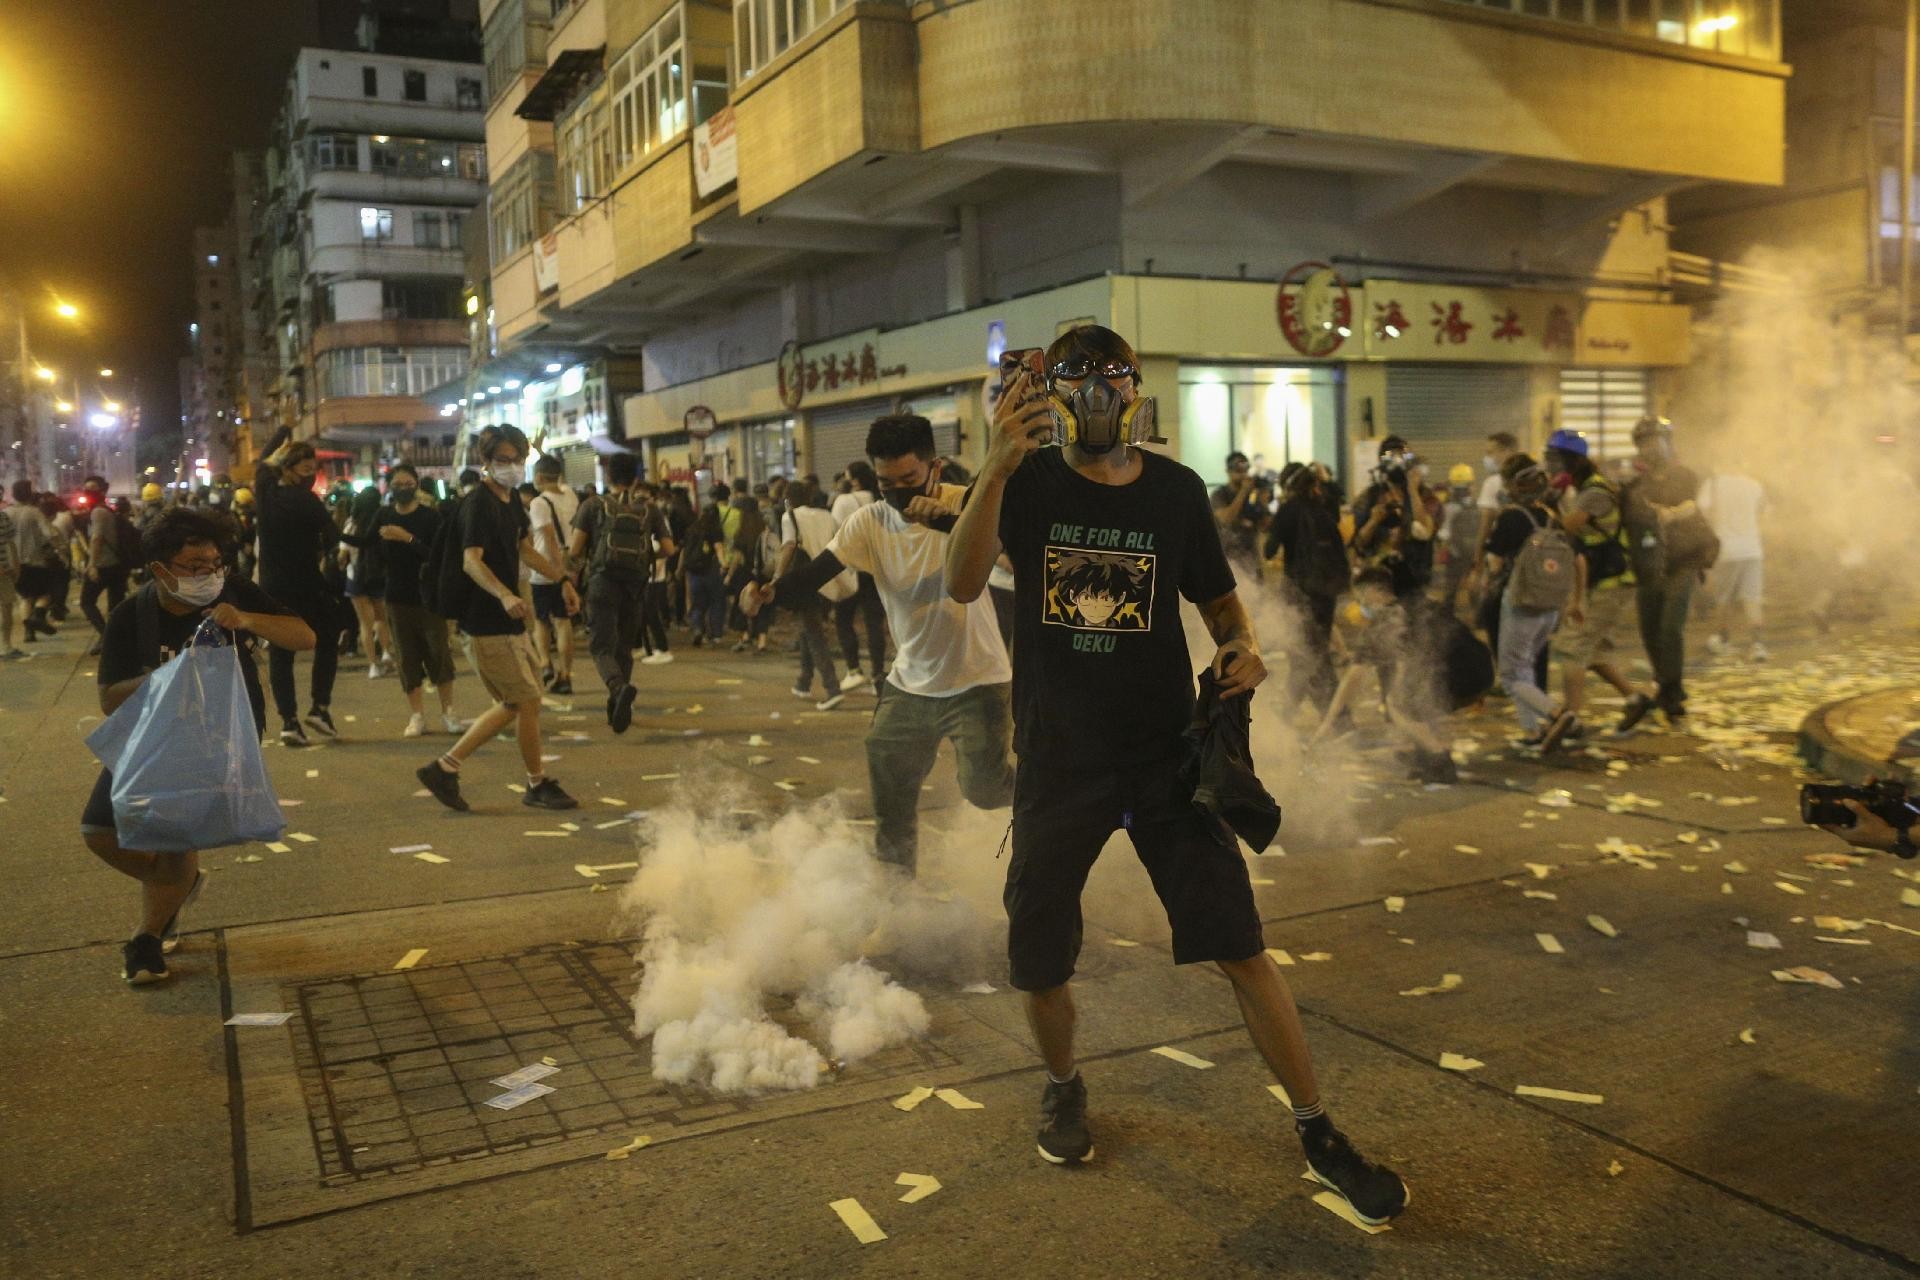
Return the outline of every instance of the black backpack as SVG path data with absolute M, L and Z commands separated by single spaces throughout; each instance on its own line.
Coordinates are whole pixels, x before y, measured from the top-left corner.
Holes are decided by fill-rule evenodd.
M 1317 598 L 1332 599 L 1346 591 L 1351 583 L 1352 571 L 1345 547 L 1340 537 L 1337 523 L 1323 518 L 1320 512 L 1304 512 L 1299 534 L 1286 549 L 1285 571 L 1303 593 Z
M 690 530 L 684 553 L 684 567 L 690 573 L 707 573 L 717 566 L 718 561 L 712 549 L 712 543 L 719 540 L 711 526 L 718 521 L 710 521 L 708 515 L 713 509 L 709 508 L 695 520 Z
M 441 506 L 439 519 L 421 564 L 421 598 L 425 607 L 443 619 L 456 620 L 462 617 L 470 600 L 474 584 L 465 572 L 460 523 L 460 507 L 464 499 L 453 499 Z
M 646 582 L 651 576 L 655 555 L 653 547 L 651 509 L 646 502 L 633 503 L 622 501 L 609 493 L 601 498 L 602 508 L 592 566 L 594 571 L 621 581 Z
M 143 541 L 141 533 L 129 516 L 116 510 L 112 512 L 115 535 L 114 549 L 121 565 L 128 569 L 139 569 L 144 563 Z

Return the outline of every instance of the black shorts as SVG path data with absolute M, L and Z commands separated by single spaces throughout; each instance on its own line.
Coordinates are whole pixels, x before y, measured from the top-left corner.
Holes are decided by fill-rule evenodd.
M 1263 932 L 1247 869 L 1240 851 L 1184 794 L 1171 762 L 1106 773 L 1074 775 L 1039 768 L 1022 759 L 1017 770 L 1013 805 L 1012 852 L 1003 899 L 1009 918 L 1010 983 L 1031 992 L 1059 986 L 1072 978 L 1082 942 L 1081 894 L 1092 867 L 1112 831 L 1125 826 L 1168 916 L 1176 963 L 1245 960 L 1264 950 Z
M 103 768 L 100 772 L 84 808 L 80 821 L 82 833 L 115 832 L 116 825 L 111 796 L 113 780 L 110 770 Z
M 566 609 L 562 584 L 556 583 L 533 583 L 530 588 L 537 621 L 551 624 L 555 619 L 568 620 L 570 616 Z

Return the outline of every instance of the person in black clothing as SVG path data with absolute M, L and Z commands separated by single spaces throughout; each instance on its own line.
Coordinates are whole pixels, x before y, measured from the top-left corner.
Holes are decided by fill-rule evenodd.
M 415 737 L 426 732 L 422 684 L 431 679 L 439 700 L 441 725 L 447 733 L 459 735 L 464 729 L 452 711 L 455 670 L 450 648 L 447 621 L 425 606 L 420 589 L 423 560 L 442 519 L 439 512 L 419 501 L 419 476 L 411 464 L 399 463 L 389 473 L 388 505 L 379 509 L 371 524 L 372 543 L 361 555 L 379 559 L 387 620 L 398 653 L 401 684 L 412 714 L 402 736 Z
M 1337 506 L 1327 503 L 1327 473 L 1317 465 L 1292 464 L 1283 486 L 1283 499 L 1268 530 L 1263 556 L 1270 563 L 1278 562 L 1283 579 L 1282 595 L 1303 614 L 1301 645 L 1290 666 L 1289 695 L 1295 703 L 1305 699 L 1324 712 L 1332 696 L 1336 681 L 1332 664 L 1331 640 L 1337 599 L 1347 588 L 1352 574 L 1340 530 Z
M 374 526 L 384 506 L 378 487 L 370 485 L 353 494 L 342 540 L 351 553 L 343 552 L 346 594 L 355 615 L 359 647 L 369 662 L 369 678 L 393 674 L 395 651 L 385 604 L 385 563 L 374 540 Z
M 1637 610 L 1641 634 L 1658 689 L 1651 703 L 1642 697 L 1630 700 L 1619 726 L 1621 733 L 1630 730 L 1656 706 L 1672 728 L 1683 726 L 1686 710 L 1684 631 L 1692 594 L 1709 565 L 1691 558 L 1675 534 L 1684 525 L 1705 523 L 1696 503 L 1701 485 L 1696 474 L 1675 460 L 1671 423 L 1662 418 L 1646 417 L 1633 430 L 1638 476 L 1624 489 L 1625 526 L 1637 589 Z
M 1344 1196 L 1363 1219 L 1377 1224 L 1405 1208 L 1407 1189 L 1394 1172 L 1365 1160 L 1332 1125 L 1322 1105 L 1300 1018 L 1279 968 L 1264 949 L 1259 913 L 1240 850 L 1179 791 L 1177 765 L 1195 705 L 1194 679 L 1181 618 L 1181 597 L 1196 604 L 1217 647 L 1210 664 L 1224 697 L 1247 696 L 1266 676 L 1249 617 L 1237 594 L 1204 485 L 1190 469 L 1132 446 L 1152 428 L 1139 403 L 1139 365 L 1125 339 L 1105 328 L 1080 325 L 1055 340 L 1047 352 L 1044 385 L 1023 368 L 995 405 L 989 454 L 946 548 L 946 593 L 964 604 L 981 595 L 1002 546 L 1014 562 L 1016 605 L 1013 702 L 1018 763 L 1006 889 L 1012 985 L 1025 992 L 1029 1023 L 1047 1067 L 1038 1150 L 1049 1163 L 1084 1162 L 1094 1151 L 1085 1116 L 1086 1090 L 1075 1067 L 1072 977 L 1082 936 L 1080 895 L 1093 864 L 1112 831 L 1125 826 L 1170 918 L 1176 963 L 1214 961 L 1231 980 L 1254 1044 L 1292 1099 L 1299 1134 L 1314 1176 Z M 1068 600 L 1062 583 L 1069 575 L 1090 585 Z M 1050 426 L 1064 448 L 1039 447 Z M 1096 584 L 1082 566 L 1109 565 Z
M 1443 507 L 1442 500 L 1423 483 L 1423 469 L 1406 441 L 1396 435 L 1382 440 L 1374 482 L 1354 501 L 1356 527 L 1351 546 L 1363 566 L 1387 568 L 1393 574 L 1397 596 L 1404 600 L 1422 595 L 1432 579 L 1435 543 Z
M 459 608 L 458 623 L 472 665 L 494 702 L 444 755 L 417 770 L 416 776 L 441 804 L 458 811 L 470 808 L 458 786 L 461 766 L 483 745 L 512 725 L 527 779 L 521 802 L 529 807 L 570 810 L 579 804 L 543 771 L 540 726 L 542 688 L 525 622 L 532 608 L 517 590 L 521 561 L 561 584 L 564 608 L 570 615 L 578 612 L 579 601 L 565 562 L 556 565 L 539 552 L 530 539 L 530 520 L 516 487 L 529 450 L 525 436 L 515 427 L 483 428 L 473 450 L 488 466 L 483 484 L 459 502 L 456 516 L 466 587 L 455 599 L 439 601 L 443 609 Z
M 853 596 L 834 604 L 835 627 L 845 662 L 846 673 L 841 687 L 848 690 L 867 683 L 876 695 L 887 671 L 887 628 L 884 606 L 872 575 L 863 572 L 856 574 L 857 590 Z M 871 463 L 863 457 L 848 464 L 845 473 L 849 483 L 848 492 L 835 496 L 830 507 L 837 526 L 844 526 L 856 510 L 879 499 L 880 490 L 877 475 Z M 861 672 L 856 618 L 863 624 L 867 636 L 871 675 Z
M 606 459 L 609 493 L 587 499 L 574 515 L 568 550 L 571 564 L 585 564 L 590 636 L 589 654 L 607 690 L 606 717 L 615 734 L 629 729 L 637 690 L 632 681 L 633 655 L 643 624 L 657 556 L 671 554 L 674 548 L 667 520 L 638 488 L 639 458 L 623 451 Z
M 306 726 L 331 739 L 338 734 L 329 710 L 339 657 L 339 599 L 322 575 L 322 563 L 339 543 L 340 533 L 327 508 L 312 488 L 319 462 L 310 442 L 289 442 L 291 428 L 282 427 L 255 468 L 254 495 L 258 529 L 260 586 L 304 620 L 316 635 Z M 269 653 L 270 682 L 284 746 L 303 747 L 310 744 L 299 716 L 293 650 L 276 646 Z
M 311 649 L 316 641 L 311 627 L 250 582 L 227 574 L 222 525 L 202 515 L 178 507 L 161 516 L 145 534 L 143 550 L 151 580 L 108 616 L 97 673 L 101 712 L 109 716 L 132 695 L 149 673 L 179 653 L 208 616 L 228 633 L 227 640 L 240 648 L 242 672 L 257 732 L 265 729 L 265 709 L 253 653 L 256 637 L 287 651 Z M 204 881 L 196 853 L 153 853 L 124 848 L 118 839 L 112 802 L 112 774 L 103 768 L 82 814 L 80 830 L 87 847 L 106 864 L 142 885 L 141 928 L 123 948 L 123 978 L 131 985 L 146 985 L 169 977 L 165 956 L 176 945 L 180 912 L 196 897 Z M 142 653 L 141 609 L 153 610 L 155 651 Z
M 1210 498 L 1215 518 L 1221 526 L 1223 544 L 1231 561 L 1243 571 L 1258 573 L 1255 557 L 1263 533 L 1269 521 L 1269 511 L 1274 495 L 1270 477 L 1256 474 L 1247 455 L 1235 450 L 1226 457 L 1227 482 L 1212 491 Z

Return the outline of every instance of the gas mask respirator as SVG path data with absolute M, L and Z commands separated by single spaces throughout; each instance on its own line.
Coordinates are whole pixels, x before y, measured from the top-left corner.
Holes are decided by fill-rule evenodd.
M 1087 453 L 1102 454 L 1121 444 L 1167 443 L 1157 432 L 1157 403 L 1152 396 L 1140 396 L 1126 403 L 1119 388 L 1098 371 L 1091 371 L 1079 387 L 1064 396 L 1050 383 L 1047 401 L 1056 419 L 1056 436 L 1063 444 L 1076 445 Z

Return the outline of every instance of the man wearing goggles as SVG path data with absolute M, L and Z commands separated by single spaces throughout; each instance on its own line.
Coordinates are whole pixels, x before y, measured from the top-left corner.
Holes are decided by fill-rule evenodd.
M 1015 579 L 1014 729 L 1018 757 L 1007 886 L 1011 983 L 1025 993 L 1028 1017 L 1047 1069 L 1037 1146 L 1043 1159 L 1058 1164 L 1083 1162 L 1094 1153 L 1074 1050 L 1075 1011 L 1070 985 L 1084 929 L 1079 896 L 1108 836 L 1124 826 L 1168 913 L 1176 963 L 1213 962 L 1232 980 L 1252 1040 L 1294 1103 L 1297 1128 L 1315 1177 L 1347 1198 L 1363 1221 L 1384 1222 L 1405 1208 L 1407 1188 L 1393 1171 L 1366 1161 L 1333 1126 L 1321 1102 L 1302 1026 L 1283 976 L 1265 951 L 1259 914 L 1238 843 L 1203 818 L 1177 780 L 1196 695 L 1179 602 L 1183 596 L 1198 608 L 1217 646 L 1210 665 L 1222 697 L 1247 696 L 1267 676 L 1250 620 L 1238 597 L 1205 486 L 1191 469 L 1135 446 L 1153 439 L 1153 402 L 1141 396 L 1139 363 L 1123 337 L 1100 326 L 1079 326 L 1058 338 L 1037 366 L 1024 354 L 995 406 L 989 455 L 947 545 L 946 590 L 956 602 L 978 599 L 1003 548 L 1013 563 Z M 1041 448 L 1050 430 L 1064 447 Z

